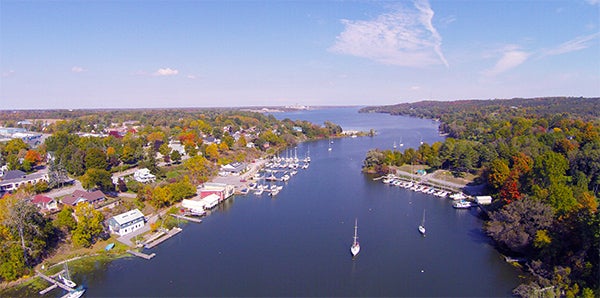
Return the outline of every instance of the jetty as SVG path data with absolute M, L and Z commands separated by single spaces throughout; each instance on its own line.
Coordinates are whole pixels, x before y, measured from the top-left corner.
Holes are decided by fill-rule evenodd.
M 182 230 L 181 228 L 175 227 L 167 232 L 165 235 L 157 239 L 145 244 L 145 247 L 148 249 L 152 248 L 161 243 L 169 239 L 175 235 L 181 232 Z
M 155 253 L 147 254 L 140 252 L 132 250 L 127 250 L 127 252 L 135 256 L 148 260 L 152 259 L 156 254 Z
M 39 292 L 42 295 L 56 288 L 57 287 L 59 287 L 67 291 L 73 291 L 74 289 L 62 283 L 55 279 L 54 278 L 64 272 L 64 270 L 62 270 L 54 275 L 52 276 L 48 276 L 36 270 L 36 275 L 53 284 L 49 287 Z
M 202 220 L 198 218 L 195 218 L 183 215 L 175 214 L 169 214 L 172 216 L 179 219 L 186 220 L 192 222 L 198 223 L 202 223 Z

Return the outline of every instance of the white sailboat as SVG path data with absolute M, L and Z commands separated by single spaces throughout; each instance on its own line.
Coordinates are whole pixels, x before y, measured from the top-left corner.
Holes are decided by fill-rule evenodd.
M 423 235 L 425 235 L 426 231 L 424 224 L 425 220 L 425 209 L 423 212 L 423 216 L 422 221 L 418 228 L 419 232 Z
M 71 280 L 70 274 L 68 268 L 68 266 L 65 262 L 64 267 L 64 271 L 65 271 L 64 275 L 59 275 L 58 278 L 62 283 L 71 288 L 75 288 L 76 287 L 76 283 Z
M 357 239 L 358 239 L 357 232 L 357 220 L 356 218 L 355 223 L 354 232 L 353 243 L 350 249 L 351 252 L 353 257 L 357 255 L 360 251 L 360 245 Z
M 332 151 L 331 143 L 332 145 L 333 141 L 330 140 L 328 144 L 328 151 Z

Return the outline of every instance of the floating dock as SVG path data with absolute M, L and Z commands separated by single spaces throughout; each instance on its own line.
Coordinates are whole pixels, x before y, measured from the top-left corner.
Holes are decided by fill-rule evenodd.
M 148 249 L 152 248 L 157 245 L 169 239 L 175 235 L 182 231 L 182 229 L 176 227 L 172 229 L 163 236 L 149 243 L 146 243 L 145 247 Z
M 73 291 L 74 289 L 58 281 L 51 277 L 47 276 L 42 273 L 38 271 L 36 271 L 37 276 L 39 276 L 52 284 L 51 286 L 41 291 L 40 290 L 40 294 L 44 294 L 56 288 L 57 287 L 59 287 L 67 291 Z M 54 275 L 55 276 L 59 275 L 62 271 Z
M 141 252 L 131 250 L 127 250 L 127 252 L 135 256 L 143 258 L 147 260 L 149 260 L 153 258 L 156 254 L 154 253 L 150 254 L 146 254 Z
M 198 223 L 202 223 L 202 220 L 200 219 L 187 216 L 175 214 L 169 214 L 172 216 L 176 218 L 193 222 Z

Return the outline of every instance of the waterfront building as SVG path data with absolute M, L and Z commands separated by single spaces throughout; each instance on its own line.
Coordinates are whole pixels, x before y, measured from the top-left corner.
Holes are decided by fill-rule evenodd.
M 200 186 L 199 189 L 200 198 L 204 198 L 212 194 L 218 195 L 220 202 L 228 198 L 234 194 L 235 189 L 233 185 L 229 185 L 222 183 L 211 183 L 207 182 Z
M 220 200 L 220 196 L 216 194 L 211 194 L 201 199 L 200 202 L 204 209 L 207 210 L 214 208 L 219 202 Z
M 222 176 L 226 176 L 231 175 L 238 176 L 247 170 L 247 164 L 238 162 L 234 162 L 226 165 L 221 166 L 220 173 L 218 173 Z
M 112 217 L 107 220 L 107 223 L 111 232 L 117 234 L 121 236 L 125 235 L 137 230 L 141 229 L 145 224 L 145 218 L 143 214 L 138 209 L 134 209 L 129 211 Z

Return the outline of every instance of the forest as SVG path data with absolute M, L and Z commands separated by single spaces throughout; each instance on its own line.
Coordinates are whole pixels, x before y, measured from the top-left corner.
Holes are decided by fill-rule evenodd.
M 474 174 L 477 182 L 484 183 L 494 199 L 492 211 L 483 228 L 501 252 L 525 261 L 521 266 L 530 274 L 512 293 L 525 297 L 599 297 L 600 272 L 600 214 L 598 210 L 600 183 L 600 98 L 553 98 L 491 100 L 470 100 L 443 102 L 428 101 L 387 106 L 362 108 L 361 112 L 377 112 L 439 120 L 440 133 L 448 136 L 445 141 L 422 145 L 418 148 L 409 148 L 404 151 L 371 149 L 365 156 L 363 171 L 386 173 L 391 167 L 412 164 L 428 165 L 432 169 L 450 169 L 455 175 Z
M 220 166 L 233 162 L 250 162 L 257 158 L 271 155 L 305 140 L 331 137 L 342 133 L 341 127 L 328 121 L 319 126 L 306 121 L 278 120 L 272 115 L 229 109 L 168 109 L 156 110 L 0 111 L 0 127 L 25 127 L 31 132 L 43 133 L 46 137 L 42 144 L 33 149 L 19 137 L 0 144 L 0 166 L 29 173 L 44 168 L 48 169 L 49 182 L 23 185 L 16 191 L 0 198 L 0 280 L 11 281 L 32 273 L 34 268 L 62 247 L 90 247 L 99 239 L 108 237 L 102 221 L 116 214 L 138 208 L 146 214 L 170 207 L 183 199 L 196 195 L 196 186 L 216 176 Z M 36 194 L 43 194 L 51 189 L 60 188 L 74 179 L 80 181 L 83 188 L 90 190 L 101 190 L 115 201 L 118 192 L 135 193 L 135 200 L 124 200 L 112 210 L 99 210 L 88 204 L 79 204 L 74 208 L 63 208 L 58 213 L 42 215 L 37 206 L 28 202 Z M 119 179 L 115 185 L 111 175 L 134 167 L 147 168 L 157 177 L 156 183 L 146 184 L 131 180 Z M 181 144 L 183 153 L 168 146 L 173 143 Z

